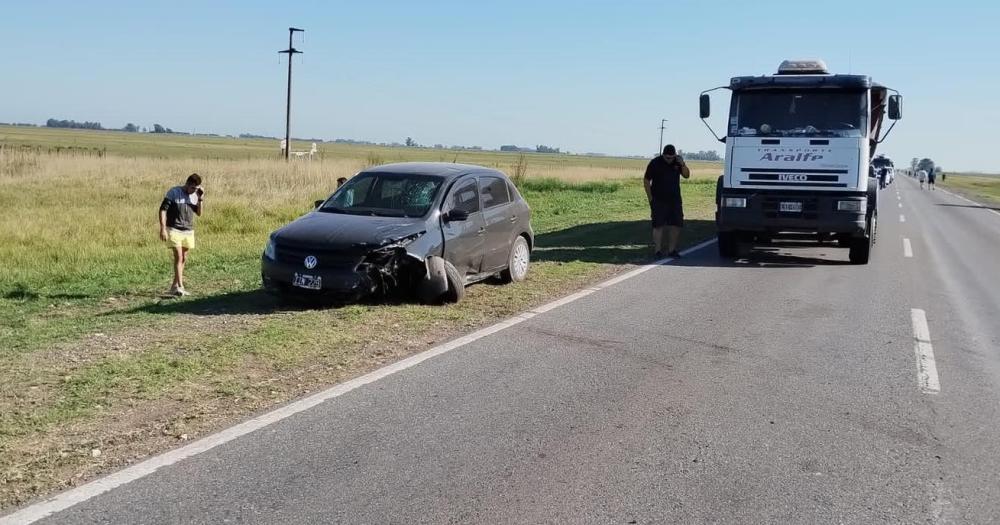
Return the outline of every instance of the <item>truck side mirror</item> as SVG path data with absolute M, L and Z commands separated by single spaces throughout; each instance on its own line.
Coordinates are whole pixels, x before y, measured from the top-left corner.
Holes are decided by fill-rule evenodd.
M 888 118 L 891 120 L 897 120 L 901 119 L 901 97 L 898 95 L 891 95 L 888 100 Z
M 318 208 L 326 201 L 322 200 L 318 200 L 314 201 L 314 208 Z
M 710 96 L 707 94 L 702 94 L 700 97 L 700 119 L 707 119 L 710 115 Z

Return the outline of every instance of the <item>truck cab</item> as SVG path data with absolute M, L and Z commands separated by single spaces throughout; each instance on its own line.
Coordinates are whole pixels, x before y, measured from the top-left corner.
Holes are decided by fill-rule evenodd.
M 710 92 L 723 88 L 732 92 L 725 137 L 721 138 L 706 124 L 718 140 L 726 143 L 724 171 L 718 182 L 716 218 L 720 256 L 735 257 L 741 244 L 790 232 L 813 233 L 820 240 L 832 236 L 849 249 L 852 263 L 867 264 L 877 228 L 878 180 L 870 176 L 875 148 L 886 136 L 879 137 L 884 116 L 897 121 L 900 117 L 900 95 L 862 75 L 831 75 L 822 61 L 784 61 L 775 75 L 733 77 L 727 85 L 702 93 L 700 101 L 701 119 L 710 117 Z

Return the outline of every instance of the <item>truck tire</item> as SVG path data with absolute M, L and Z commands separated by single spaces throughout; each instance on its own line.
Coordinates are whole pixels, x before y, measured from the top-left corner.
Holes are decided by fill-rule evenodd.
M 738 253 L 738 237 L 736 232 L 723 232 L 719 231 L 717 235 L 717 243 L 720 257 L 730 259 L 737 257 Z
M 852 239 L 849 251 L 849 259 L 852 264 L 868 264 L 870 257 L 872 247 L 875 241 L 877 228 L 877 213 L 874 213 L 867 222 L 867 231 L 865 237 L 856 238 Z

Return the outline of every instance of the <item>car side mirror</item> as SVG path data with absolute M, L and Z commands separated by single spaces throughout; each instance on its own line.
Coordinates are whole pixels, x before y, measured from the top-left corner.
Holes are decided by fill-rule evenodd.
M 453 209 L 444 214 L 444 219 L 446 222 L 461 221 L 465 221 L 469 219 L 469 214 L 467 211 L 459 209 Z
M 701 95 L 699 100 L 700 110 L 700 118 L 703 119 L 709 118 L 710 114 L 710 97 L 707 93 Z
M 900 95 L 891 95 L 888 100 L 888 118 L 891 120 L 897 120 L 901 119 L 901 99 Z
M 318 208 L 326 201 L 322 200 L 318 200 L 314 201 L 314 208 Z

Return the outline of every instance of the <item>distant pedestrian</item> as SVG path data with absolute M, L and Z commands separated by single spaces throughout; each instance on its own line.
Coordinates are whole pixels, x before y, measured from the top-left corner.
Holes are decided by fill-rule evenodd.
M 680 257 L 677 248 L 683 222 L 683 210 L 680 186 L 680 178 L 690 178 L 690 171 L 683 159 L 677 153 L 674 145 L 668 145 L 663 149 L 663 154 L 656 157 L 649 162 L 644 175 L 644 187 L 650 207 L 654 247 L 656 257 L 663 257 L 664 232 L 668 233 L 667 246 L 667 256 Z
M 923 189 L 924 188 L 924 184 L 927 176 L 927 171 L 923 170 L 918 170 L 917 173 L 917 177 L 919 181 L 920 185 L 920 188 Z
M 932 169 L 928 171 L 927 179 L 928 181 L 928 187 L 931 191 L 935 189 L 935 180 L 936 174 L 935 170 Z
M 204 192 L 200 175 L 194 173 L 187 178 L 184 185 L 171 188 L 166 194 L 159 208 L 160 239 L 167 243 L 173 256 L 174 268 L 174 277 L 168 293 L 175 296 L 189 295 L 184 286 L 183 274 L 188 252 L 195 247 L 194 225 L 195 217 L 203 214 Z

